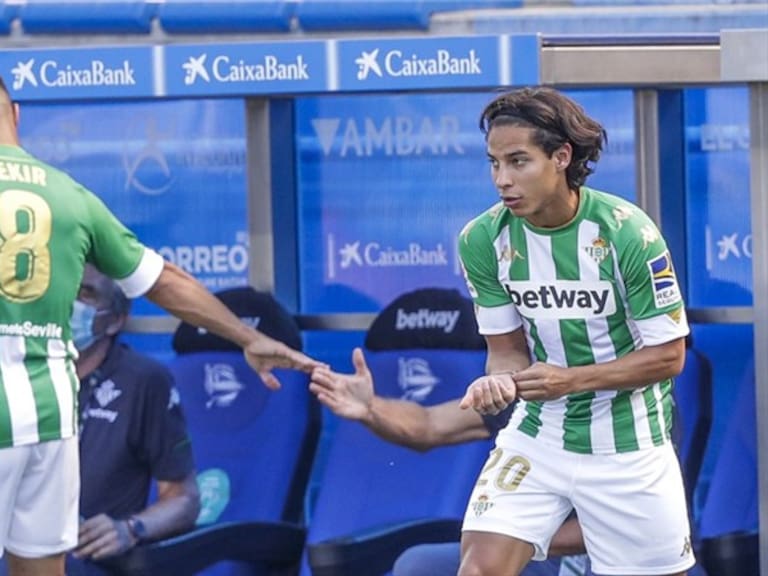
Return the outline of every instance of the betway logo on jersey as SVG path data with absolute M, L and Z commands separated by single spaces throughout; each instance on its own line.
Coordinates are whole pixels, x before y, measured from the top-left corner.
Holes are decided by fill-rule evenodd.
M 548 282 L 506 282 L 505 287 L 512 301 L 523 316 L 534 319 L 585 319 L 610 316 L 616 312 L 616 303 L 613 288 L 610 282 L 604 281 L 585 282 L 579 281 L 561 281 Z
M 430 329 L 441 329 L 446 333 L 452 333 L 456 325 L 460 315 L 460 310 L 431 310 L 427 308 L 422 308 L 413 312 L 408 312 L 398 307 L 396 315 L 396 322 L 395 329 L 399 331 L 407 330 Z
M 136 82 L 134 69 L 128 60 L 123 60 L 121 65 L 117 67 L 110 67 L 103 61 L 99 59 L 94 59 L 82 66 L 77 67 L 70 64 L 61 65 L 56 60 L 48 59 L 37 64 L 36 58 L 30 58 L 25 61 L 19 61 L 11 71 L 13 75 L 13 90 L 20 90 L 27 86 L 37 87 L 41 85 L 47 87 L 135 86 Z
M 458 54 L 446 49 L 438 49 L 431 53 L 423 54 L 413 52 L 409 54 L 399 49 L 394 49 L 381 53 L 380 47 L 369 51 L 363 51 L 355 61 L 358 66 L 357 80 L 365 80 L 372 74 L 380 78 L 387 76 L 392 77 L 415 77 L 473 75 L 483 75 L 481 61 L 475 49 L 470 49 L 464 53 Z
M 291 61 L 282 60 L 275 55 L 265 55 L 256 60 L 234 59 L 227 55 L 220 55 L 209 59 L 207 52 L 196 57 L 191 55 L 182 67 L 185 71 L 184 84 L 190 86 L 199 81 L 210 83 L 212 79 L 219 82 L 228 83 L 237 83 L 291 80 L 295 81 L 310 80 L 307 63 L 301 54 L 296 55 Z

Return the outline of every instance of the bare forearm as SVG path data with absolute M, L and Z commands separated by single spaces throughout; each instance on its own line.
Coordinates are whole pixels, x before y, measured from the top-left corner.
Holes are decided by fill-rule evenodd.
M 367 426 L 375 433 L 386 440 L 419 451 L 427 451 L 436 447 L 488 438 L 489 433 L 481 416 L 473 411 L 460 410 L 458 400 L 427 407 L 422 406 L 414 402 L 374 397 L 367 415 L 363 422 Z
M 166 262 L 162 273 L 153 288 L 146 294 L 147 298 L 172 314 L 193 325 L 202 327 L 243 347 L 260 336 L 259 333 L 238 320 L 236 316 L 201 284 L 197 280 L 177 266 Z
M 639 388 L 676 376 L 682 371 L 685 357 L 685 345 L 683 339 L 677 341 L 658 346 L 647 347 L 633 352 L 613 361 L 585 366 L 574 367 L 569 369 L 574 379 L 577 391 L 615 390 Z
M 146 529 L 148 538 L 154 540 L 164 538 L 193 529 L 200 510 L 200 501 L 198 491 L 187 482 L 187 490 L 174 490 L 172 495 L 160 496 L 156 502 L 135 516 L 142 520 Z

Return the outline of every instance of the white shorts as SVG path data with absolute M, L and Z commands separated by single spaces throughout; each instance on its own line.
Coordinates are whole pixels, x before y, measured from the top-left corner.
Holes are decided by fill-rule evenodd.
M 553 535 L 574 507 L 579 518 L 594 573 L 610 575 L 659 575 L 676 573 L 690 568 L 695 562 L 691 542 L 684 488 L 678 460 L 671 444 L 627 453 L 603 455 L 573 453 L 543 443 L 519 432 L 505 437 L 503 447 L 498 441 L 479 477 L 470 499 L 462 530 L 499 533 L 529 542 L 535 546 L 534 560 L 544 560 Z
M 76 546 L 78 537 L 79 463 L 78 442 L 76 436 L 67 439 L 0 449 L 0 557 L 5 549 L 17 556 L 28 558 L 39 558 L 64 552 Z

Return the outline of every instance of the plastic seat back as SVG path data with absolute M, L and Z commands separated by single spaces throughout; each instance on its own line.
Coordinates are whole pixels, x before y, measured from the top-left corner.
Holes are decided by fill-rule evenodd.
M 438 448 L 422 453 L 386 442 L 357 422 L 341 421 L 337 428 L 330 447 L 309 529 L 308 542 L 311 557 L 312 547 L 333 539 L 345 539 L 355 534 L 393 529 L 402 524 L 421 519 L 462 519 L 470 491 L 491 447 L 491 441 L 480 441 Z M 423 289 L 404 295 L 393 302 L 379 314 L 366 337 L 365 352 L 378 395 L 431 405 L 461 398 L 468 384 L 483 373 L 486 354 L 483 339 L 478 335 L 472 304 L 455 290 Z M 312 571 L 316 576 L 330 572 L 313 564 Z M 338 574 L 353 573 L 354 568 L 339 569 Z

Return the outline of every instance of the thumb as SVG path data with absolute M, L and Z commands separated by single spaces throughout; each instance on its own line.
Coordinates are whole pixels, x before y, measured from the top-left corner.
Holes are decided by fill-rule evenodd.
M 363 352 L 361 348 L 357 347 L 353 351 L 353 364 L 355 368 L 355 374 L 360 376 L 364 376 L 368 374 L 369 370 L 367 366 Z
M 281 385 L 278 379 L 273 375 L 271 371 L 266 370 L 264 371 L 259 371 L 258 373 L 264 384 L 268 388 L 272 390 L 276 390 L 280 389 Z
M 464 410 L 469 408 L 472 407 L 472 401 L 470 391 L 467 391 L 464 396 L 461 400 L 459 406 L 460 408 Z

